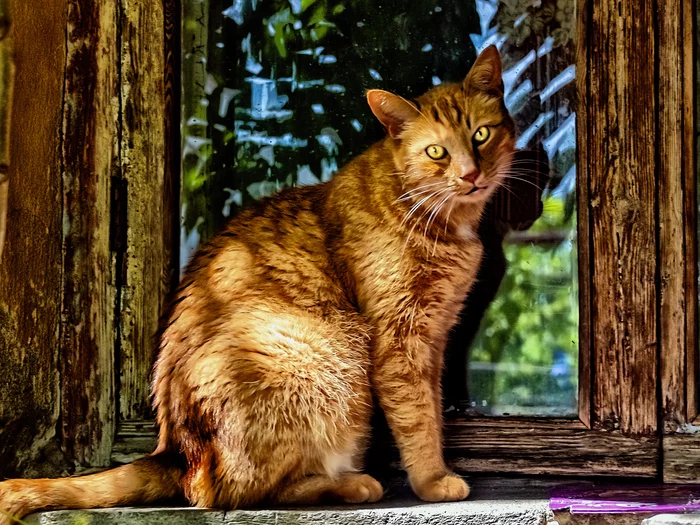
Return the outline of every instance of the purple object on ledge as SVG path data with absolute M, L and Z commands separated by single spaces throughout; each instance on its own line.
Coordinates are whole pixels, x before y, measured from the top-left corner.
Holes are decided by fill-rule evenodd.
M 627 486 L 613 485 L 574 484 L 555 487 L 550 490 L 550 509 L 554 511 L 559 510 L 567 510 L 573 514 L 626 513 L 681 513 L 700 512 L 700 485 L 631 485 Z

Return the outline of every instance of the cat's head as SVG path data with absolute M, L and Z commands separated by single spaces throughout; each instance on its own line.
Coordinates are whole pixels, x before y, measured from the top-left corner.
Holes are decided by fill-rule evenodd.
M 412 200 L 425 198 L 443 200 L 449 195 L 459 202 L 482 202 L 487 200 L 507 175 L 515 147 L 515 125 L 504 104 L 501 58 L 496 47 L 492 46 L 482 52 L 461 84 L 439 85 L 416 99 L 410 101 L 383 90 L 369 90 L 367 96 L 371 109 L 393 139 L 395 161 L 408 197 Z

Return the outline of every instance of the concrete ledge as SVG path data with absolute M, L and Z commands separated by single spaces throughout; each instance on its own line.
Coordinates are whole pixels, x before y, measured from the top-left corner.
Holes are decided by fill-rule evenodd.
M 487 500 L 437 504 L 421 504 L 414 502 L 397 502 L 360 508 L 352 507 L 307 509 L 253 510 L 227 512 L 186 508 L 136 508 L 100 509 L 85 511 L 57 511 L 34 514 L 25 520 L 27 524 L 44 525 L 110 525 L 114 524 L 135 525 L 151 524 L 156 525 L 177 525 L 181 524 L 204 525 L 297 525 L 305 524 L 322 525 L 425 525 L 543 525 L 547 523 L 548 509 L 548 500 Z
M 700 525 L 700 514 L 662 514 L 646 519 L 642 523 L 642 525 Z

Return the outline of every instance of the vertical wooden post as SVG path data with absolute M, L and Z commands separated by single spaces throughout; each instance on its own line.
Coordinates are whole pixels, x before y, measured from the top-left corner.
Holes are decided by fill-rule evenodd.
M 596 93 L 588 107 L 586 158 L 589 184 L 592 258 L 592 300 L 593 350 L 592 366 L 594 375 L 592 423 L 594 428 L 619 431 L 629 435 L 653 435 L 657 433 L 658 420 L 655 403 L 648 402 L 657 396 L 657 249 L 656 235 L 657 218 L 657 110 L 655 84 L 656 45 L 656 21 L 655 2 L 606 0 L 594 3 L 589 29 L 590 40 L 588 71 L 589 93 Z
M 659 138 L 659 197 L 660 331 L 660 413 L 663 426 L 663 481 L 674 483 L 695 483 L 700 462 L 700 439 L 694 419 L 697 413 L 697 293 L 697 186 L 695 164 L 695 103 L 694 10 L 694 0 L 657 0 L 659 35 Z
M 659 164 L 658 168 L 659 254 L 660 287 L 659 292 L 660 338 L 661 419 L 665 432 L 675 432 L 678 425 L 686 422 L 686 362 L 685 358 L 686 328 L 686 271 L 686 233 L 684 226 L 684 183 L 683 176 L 686 158 L 684 138 L 686 134 L 684 127 L 684 70 L 682 12 L 677 1 L 658 0 L 659 42 L 659 74 L 658 97 L 659 111 L 658 132 Z
M 115 421 L 114 384 L 116 289 L 116 258 L 111 240 L 112 178 L 119 172 L 118 139 L 120 129 L 119 88 L 118 22 L 119 0 L 67 0 L 67 11 L 65 84 L 63 88 L 63 123 L 61 132 L 63 225 L 62 234 L 62 268 L 61 351 L 61 396 L 60 439 L 62 451 L 79 465 L 109 466 Z
M 9 0 L 0 0 L 0 261 L 4 245 L 7 221 L 9 189 L 9 182 L 8 173 L 10 161 L 9 141 L 12 94 L 14 79 L 14 67 L 12 54 L 11 21 Z
M 137 420 L 151 418 L 149 395 L 151 369 L 158 321 L 173 283 L 174 240 L 177 231 L 172 222 L 179 198 L 169 168 L 174 170 L 171 115 L 174 75 L 163 73 L 172 69 L 173 49 L 165 49 L 168 44 L 180 45 L 163 33 L 176 30 L 172 20 L 175 12 L 173 1 L 153 2 L 142 0 L 122 0 L 121 43 L 121 103 L 124 115 L 121 143 L 122 176 L 126 189 L 127 212 L 126 248 L 122 273 L 119 328 L 120 415 L 123 420 Z
M 7 245 L 0 268 L 0 420 L 0 476 L 26 469 L 42 448 L 54 440 L 59 412 L 59 341 L 61 293 L 61 236 L 62 226 L 60 132 L 62 125 L 62 96 L 66 50 L 66 0 L 46 0 L 39 9 L 34 2 L 12 1 L 14 59 L 17 69 L 13 97 L 12 119 L 14 132 L 9 136 L 9 147 L 14 161 L 9 168 L 9 180 L 22 182 L 10 187 L 11 219 L 7 225 Z M 36 462 L 33 472 L 51 474 L 47 461 Z

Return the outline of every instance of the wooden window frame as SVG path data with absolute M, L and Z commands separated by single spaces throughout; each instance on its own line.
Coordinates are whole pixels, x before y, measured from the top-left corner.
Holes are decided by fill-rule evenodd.
M 696 178 L 694 155 L 694 95 L 693 0 L 678 2 L 658 0 L 654 3 L 610 0 L 577 0 L 577 159 L 580 313 L 579 405 L 577 418 L 498 417 L 452 418 L 445 422 L 445 454 L 454 469 L 466 473 L 508 473 L 550 475 L 623 476 L 691 482 L 691 471 L 700 466 L 700 440 L 690 427 L 697 418 L 695 372 L 696 346 L 697 274 L 696 255 Z M 137 442 L 145 453 L 155 435 L 149 421 L 124 422 L 115 445 L 116 456 L 129 460 Z
M 577 145 L 578 149 L 577 176 L 580 298 L 580 376 L 578 421 L 539 418 L 477 419 L 447 422 L 446 447 L 454 467 L 461 471 L 564 475 L 612 475 L 663 479 L 667 482 L 695 482 L 700 464 L 697 387 L 697 204 L 695 158 L 694 6 L 692 1 L 622 2 L 610 0 L 578 0 L 577 5 Z
M 34 352 L 18 376 L 28 387 L 0 389 L 0 405 L 15 396 L 18 401 L 0 433 L 0 442 L 17 441 L 16 448 L 0 448 L 0 459 L 28 461 L 41 443 L 57 442 L 67 459 L 86 466 L 103 466 L 151 451 L 156 439 L 145 394 L 158 318 L 177 276 L 179 136 L 179 1 L 134 0 L 49 0 L 40 13 L 18 2 L 15 29 L 18 64 L 13 129 L 30 130 L 12 135 L 12 165 L 7 245 L 0 268 L 0 338 L 12 332 L 10 355 Z M 446 421 L 446 455 L 457 471 L 560 475 L 610 475 L 694 482 L 700 463 L 697 322 L 697 176 L 695 168 L 695 57 L 693 1 L 577 0 L 577 61 L 578 214 L 580 309 L 579 418 L 465 418 Z M 16 322 L 2 312 L 15 308 L 28 312 L 44 303 L 34 322 Z M 27 244 L 25 231 L 49 232 L 34 245 Z M 30 291 L 21 284 L 25 278 L 35 283 Z M 37 209 L 49 210 L 44 218 L 30 212 Z

